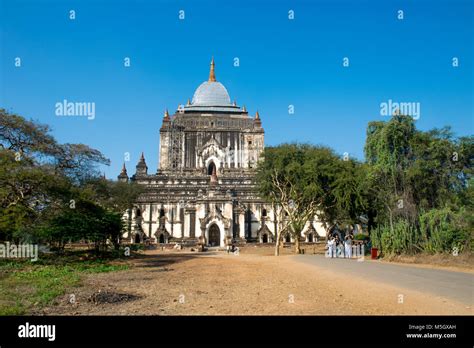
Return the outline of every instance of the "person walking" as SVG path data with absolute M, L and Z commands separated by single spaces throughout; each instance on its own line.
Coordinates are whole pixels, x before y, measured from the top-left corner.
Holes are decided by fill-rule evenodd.
M 331 235 L 328 240 L 327 245 L 328 250 L 327 252 L 329 256 L 329 257 L 333 258 L 334 257 L 335 249 L 335 241 L 334 236 Z
M 346 235 L 344 243 L 345 249 L 345 257 L 348 258 L 352 258 L 352 244 L 353 236 L 351 231 L 348 235 Z
M 336 234 L 334 242 L 335 257 L 337 258 L 342 256 L 344 250 L 343 249 L 339 235 Z

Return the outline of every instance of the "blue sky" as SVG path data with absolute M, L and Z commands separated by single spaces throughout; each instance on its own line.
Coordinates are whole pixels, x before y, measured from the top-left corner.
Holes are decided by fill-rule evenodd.
M 216 58 L 216 79 L 225 85 L 232 99 L 245 106 L 252 115 L 258 110 L 263 122 L 266 146 L 295 141 L 326 145 L 362 160 L 366 126 L 369 121 L 388 119 L 380 114 L 380 103 L 389 101 L 420 102 L 421 114 L 416 126 L 424 130 L 450 125 L 458 136 L 474 134 L 473 39 L 474 2 L 466 0 L 398 1 L 354 0 L 292 1 L 160 1 L 88 0 L 82 1 L 0 0 L 0 107 L 50 125 L 56 138 L 62 142 L 82 142 L 100 150 L 112 161 L 111 167 L 103 168 L 108 178 L 117 177 L 126 151 L 132 155 L 127 169 L 132 174 L 140 153 L 144 151 L 150 173 L 157 170 L 159 133 L 163 112 L 167 108 L 172 111 L 192 97 L 194 91 L 208 76 L 210 57 Z M 55 115 L 55 104 L 64 100 L 96 103 L 96 117 L 92 121 L 82 117 L 59 117 Z M 124 57 L 131 57 L 131 67 L 124 67 Z M 76 11 L 76 20 L 69 20 L 69 10 Z M 397 19 L 397 10 L 404 10 L 404 20 Z M 460 59 L 458 68 L 452 66 L 452 57 Z M 15 57 L 21 57 L 21 67 L 15 67 Z M 343 57 L 349 57 L 349 67 L 343 67 Z M 295 18 L 288 20 L 288 10 L 294 10 Z M 178 19 L 180 9 L 185 11 L 185 20 Z M 289 104 L 294 105 L 295 114 L 288 114 Z M 239 57 L 240 67 L 234 67 L 234 57 Z

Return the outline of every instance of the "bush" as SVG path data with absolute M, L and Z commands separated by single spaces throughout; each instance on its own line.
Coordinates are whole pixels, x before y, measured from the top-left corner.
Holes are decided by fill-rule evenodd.
M 131 251 L 143 251 L 145 250 L 145 246 L 144 245 L 140 243 L 141 244 L 130 244 L 129 246 Z
M 400 254 L 405 253 L 412 254 L 421 250 L 420 243 L 421 237 L 419 231 L 416 227 L 411 225 L 406 219 L 401 219 L 393 223 L 393 234 L 389 224 L 378 226 L 372 235 L 373 246 L 380 249 L 387 254 Z
M 442 209 L 432 209 L 420 215 L 419 220 L 421 233 L 423 237 L 423 250 L 429 253 L 439 253 L 446 252 L 451 253 L 456 249 L 460 252 L 469 248 L 471 241 L 471 236 L 469 232 L 470 221 L 464 208 L 458 212 L 454 212 L 449 208 Z
M 371 232 L 371 239 L 374 246 L 380 249 L 386 254 L 411 254 L 422 251 L 430 253 L 451 253 L 456 249 L 460 252 L 468 250 L 472 251 L 472 238 L 471 234 L 473 222 L 471 215 L 463 208 L 459 212 L 455 212 L 448 208 L 441 209 L 432 209 L 419 215 L 418 218 L 418 227 L 403 218 L 393 223 L 393 233 L 388 224 L 379 226 Z

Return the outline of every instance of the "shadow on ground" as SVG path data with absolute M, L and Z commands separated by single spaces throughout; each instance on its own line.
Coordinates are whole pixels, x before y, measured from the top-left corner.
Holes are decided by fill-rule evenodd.
M 188 261 L 193 259 L 211 256 L 218 254 L 214 252 L 207 252 L 205 253 L 190 253 L 154 254 L 139 254 L 134 256 L 134 262 L 136 266 L 144 268 L 156 268 L 156 272 L 171 271 L 174 269 L 169 269 L 166 267 L 179 263 Z

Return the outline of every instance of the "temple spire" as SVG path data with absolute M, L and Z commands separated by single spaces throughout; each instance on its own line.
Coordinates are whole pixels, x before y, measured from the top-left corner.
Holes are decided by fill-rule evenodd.
M 144 157 L 144 153 L 142 151 L 141 156 L 136 166 L 136 175 L 147 175 L 147 171 L 148 167 L 147 168 L 146 162 Z
M 260 116 L 258 111 L 257 110 L 254 121 L 256 126 L 259 127 L 261 127 L 261 121 Z
M 125 162 L 124 161 L 121 172 L 118 177 L 118 180 L 122 182 L 128 182 L 129 177 L 128 176 L 125 164 Z
M 213 56 L 211 62 L 210 67 L 209 80 L 207 81 L 212 82 L 216 82 L 215 71 L 215 65 Z
M 125 162 L 124 162 L 122 167 L 121 174 L 127 174 L 127 172 Z

